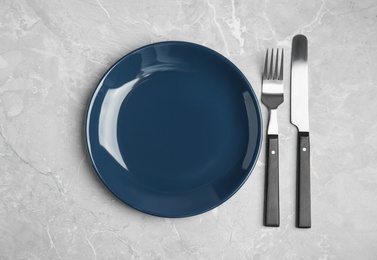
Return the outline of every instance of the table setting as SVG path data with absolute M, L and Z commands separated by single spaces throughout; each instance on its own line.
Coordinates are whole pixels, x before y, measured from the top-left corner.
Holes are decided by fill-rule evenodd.
M 377 20 L 373 1 L 304 2 L 206 1 L 67 1 L 21 1 L 0 2 L 0 187 L 0 259 L 375 259 L 377 252 L 374 245 L 377 239 L 377 207 L 373 201 L 377 196 L 377 113 L 375 108 L 377 91 L 376 62 Z

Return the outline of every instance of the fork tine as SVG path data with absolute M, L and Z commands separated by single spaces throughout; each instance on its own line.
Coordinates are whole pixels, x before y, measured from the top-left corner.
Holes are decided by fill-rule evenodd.
M 268 50 L 267 48 L 266 54 L 264 68 L 263 75 L 263 79 L 267 79 L 268 75 Z
M 274 80 L 278 79 L 278 63 L 279 65 L 278 61 L 279 63 L 278 57 L 279 59 L 279 49 L 278 47 L 276 53 L 276 57 L 275 68 L 273 74 L 273 78 Z
M 284 56 L 284 49 L 282 49 L 281 59 L 280 70 L 279 78 L 277 79 L 282 80 L 283 80 L 283 72 Z
M 273 63 L 274 49 L 272 49 L 271 52 L 271 56 L 270 69 L 268 73 L 268 79 L 272 79 L 273 77 Z

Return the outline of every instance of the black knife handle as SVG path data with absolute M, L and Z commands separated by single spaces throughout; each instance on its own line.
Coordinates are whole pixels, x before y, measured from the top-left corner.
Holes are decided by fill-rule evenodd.
M 310 153 L 309 132 L 298 132 L 298 147 L 297 184 L 297 227 L 302 228 L 311 228 L 311 202 L 310 179 Z
M 267 138 L 266 168 L 265 183 L 265 211 L 264 222 L 265 226 L 278 227 L 280 224 L 279 201 L 279 158 L 278 139 L 278 135 L 268 135 Z

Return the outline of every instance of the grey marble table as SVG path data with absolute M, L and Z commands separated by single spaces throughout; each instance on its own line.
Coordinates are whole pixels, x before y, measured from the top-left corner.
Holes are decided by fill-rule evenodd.
M 377 259 L 377 6 L 375 0 L 363 1 L 319 0 L 305 1 L 188 0 L 182 1 L 58 0 L 0 0 L 0 259 Z M 143 45 L 166 40 L 190 41 L 208 46 L 226 56 L 242 70 L 260 98 L 261 73 L 266 48 L 279 46 L 286 49 L 285 84 L 286 101 L 279 110 L 281 165 L 281 227 L 268 229 L 262 225 L 265 156 L 263 147 L 256 167 L 248 180 L 235 196 L 219 207 L 204 214 L 184 219 L 164 219 L 143 214 L 126 206 L 105 189 L 91 167 L 85 148 L 83 129 L 87 103 L 98 81 L 108 67 L 125 54 Z M 290 122 L 289 82 L 290 48 L 293 36 L 299 33 L 306 34 L 309 40 L 310 114 L 312 158 L 312 229 L 295 229 L 295 191 L 296 129 Z M 263 116 L 266 120 L 267 110 L 262 105 Z

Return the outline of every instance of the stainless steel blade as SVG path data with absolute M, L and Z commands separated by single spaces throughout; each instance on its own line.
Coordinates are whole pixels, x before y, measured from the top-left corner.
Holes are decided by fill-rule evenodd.
M 309 123 L 308 88 L 308 66 L 307 62 L 308 54 L 308 47 L 307 38 L 303 35 L 296 35 L 293 39 L 292 47 L 291 64 L 291 123 L 297 126 L 299 132 L 309 132 Z

